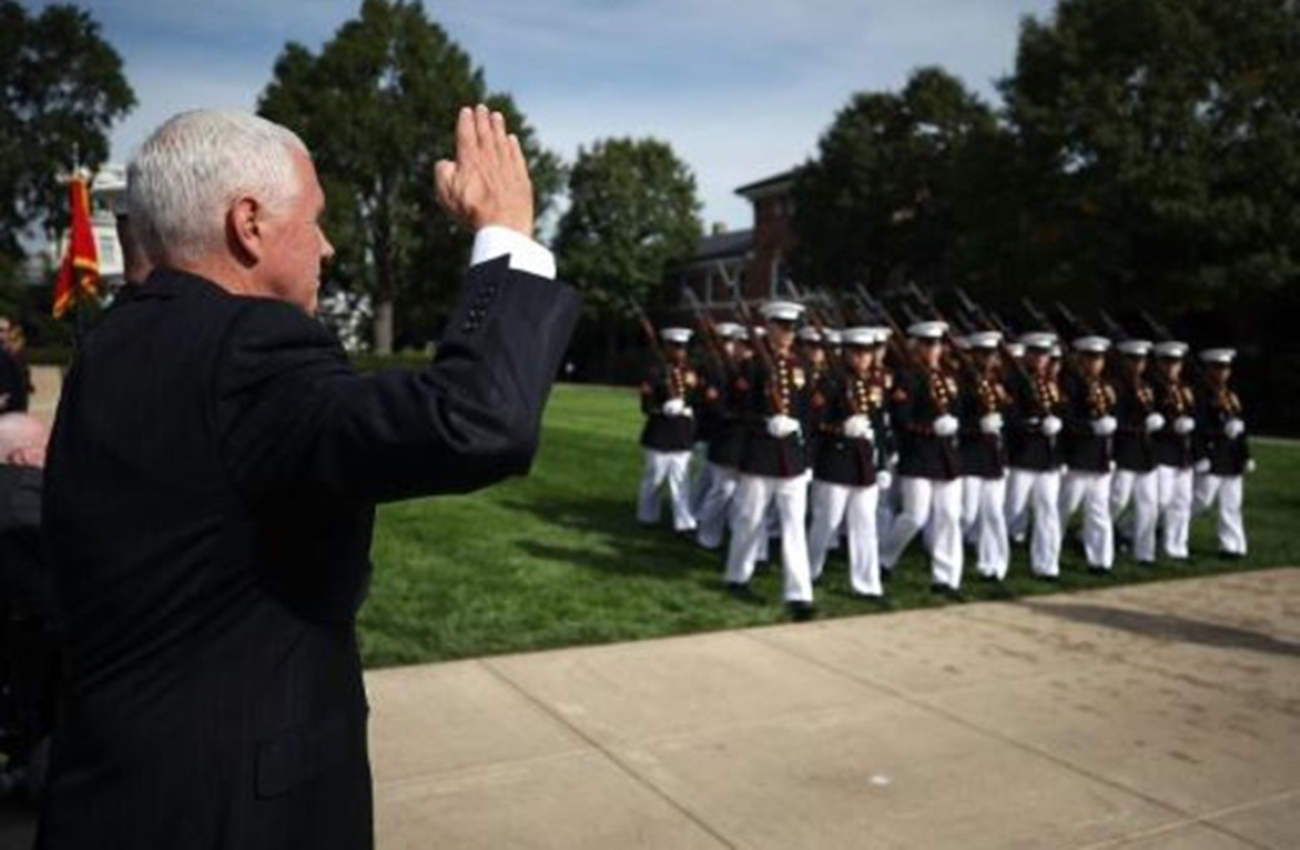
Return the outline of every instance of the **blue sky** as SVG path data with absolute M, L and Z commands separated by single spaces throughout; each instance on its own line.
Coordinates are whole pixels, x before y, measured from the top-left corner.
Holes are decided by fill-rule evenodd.
M 485 70 L 490 89 L 510 91 L 546 145 L 571 162 L 579 147 L 608 136 L 652 135 L 669 141 L 696 174 L 706 222 L 723 222 L 735 229 L 751 225 L 748 203 L 733 194 L 736 187 L 785 170 L 814 154 L 819 136 L 854 91 L 899 88 L 913 67 L 942 64 L 989 100 L 995 99 L 994 80 L 1012 70 L 1018 25 L 1023 15 L 1049 15 L 1053 0 L 595 0 L 426 0 L 425 9 Z M 359 0 L 84 0 L 121 56 L 140 104 L 112 133 L 114 161 L 125 160 L 153 127 L 175 111 L 202 106 L 253 107 L 286 40 L 295 40 L 316 51 L 359 7 Z

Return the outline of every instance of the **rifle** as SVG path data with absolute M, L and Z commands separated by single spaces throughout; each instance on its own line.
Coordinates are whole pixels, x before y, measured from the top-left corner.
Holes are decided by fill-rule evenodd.
M 951 331 L 952 324 L 947 320 L 935 301 L 932 294 L 927 291 L 923 292 L 915 282 L 911 281 L 908 285 L 910 291 L 923 305 L 927 306 L 933 317 L 945 324 L 944 339 L 950 350 L 959 363 L 977 382 L 983 378 L 983 372 L 974 361 L 966 350 L 957 345 Z
M 726 360 L 716 326 L 708 312 L 695 293 L 690 287 L 683 288 L 689 303 L 696 316 L 696 322 L 700 325 L 705 343 L 705 349 L 711 361 L 710 366 L 717 368 L 717 375 L 726 376 Z
M 854 292 L 866 311 L 870 314 L 885 322 L 891 333 L 888 344 L 890 351 L 902 367 L 915 364 L 916 357 L 906 347 L 903 341 L 905 337 L 901 329 L 890 313 L 880 301 L 872 297 L 860 281 L 854 284 Z
M 966 309 L 982 320 L 986 330 L 995 330 L 999 333 L 998 350 L 1003 362 L 1016 370 L 1020 377 L 1032 385 L 1032 377 L 1021 360 L 1013 356 L 1008 346 L 1010 334 L 1007 326 L 996 313 L 983 307 L 973 300 L 958 286 L 954 290 L 958 298 Z
M 812 325 L 822 339 L 824 345 L 829 342 L 827 331 L 828 326 L 824 316 L 814 303 L 812 299 L 799 289 L 792 279 L 786 278 L 784 282 L 785 286 L 795 300 L 805 305 Z M 824 349 L 825 361 L 827 366 L 837 378 L 842 377 L 843 369 L 843 362 L 833 358 Z
M 648 316 L 632 296 L 628 295 L 626 298 L 627 302 L 646 335 L 653 354 L 660 367 L 667 371 L 668 362 L 660 345 L 657 330 Z

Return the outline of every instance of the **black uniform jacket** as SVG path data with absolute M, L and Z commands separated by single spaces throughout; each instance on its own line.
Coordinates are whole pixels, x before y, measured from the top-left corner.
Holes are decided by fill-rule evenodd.
M 1046 376 L 1031 376 L 1028 380 L 1018 372 L 1012 375 L 1008 388 L 1011 396 L 1010 415 L 1007 422 L 1008 466 L 1017 469 L 1040 472 L 1056 470 L 1060 465 L 1060 434 L 1050 438 L 1042 432 L 1042 421 L 1049 416 L 1060 416 L 1063 411 L 1059 387 L 1056 381 Z
M 956 380 L 944 370 L 913 369 L 898 376 L 891 394 L 891 421 L 899 451 L 898 473 L 902 476 L 951 481 L 961 475 L 961 468 L 956 436 L 940 437 L 933 432 L 933 421 L 943 414 L 958 416 Z
M 1155 409 L 1155 395 L 1150 385 L 1142 378 L 1135 380 L 1125 377 L 1115 383 L 1117 395 L 1115 414 L 1118 420 L 1118 426 L 1113 446 L 1114 458 L 1119 469 L 1139 473 L 1152 472 L 1155 464 L 1151 437 L 1146 428 L 1146 419 Z
M 662 452 L 677 452 L 688 451 L 692 448 L 695 438 L 700 382 L 698 374 L 688 365 L 670 364 L 654 371 L 641 386 L 642 411 L 648 416 L 639 441 L 644 448 Z M 691 416 L 669 416 L 662 412 L 663 404 L 674 398 L 682 399 L 685 405 L 693 410 Z
M 1010 398 L 999 380 L 982 375 L 977 382 L 970 374 L 962 383 L 959 393 L 959 414 L 961 422 L 959 434 L 959 441 L 962 475 L 990 479 L 997 479 L 1003 476 L 1005 468 L 1005 448 L 1001 434 L 987 434 L 982 431 L 980 421 L 985 416 L 995 413 L 1007 414 Z
M 1113 436 L 1097 436 L 1093 430 L 1093 423 L 1104 416 L 1115 416 L 1117 393 L 1103 377 L 1092 381 L 1079 373 L 1070 371 L 1060 380 L 1064 404 L 1063 458 L 1068 467 L 1081 472 L 1100 473 L 1109 472 L 1113 451 Z
M 21 363 L 0 346 L 0 414 L 11 412 L 24 412 L 28 410 L 29 390 L 27 374 Z
M 717 396 L 705 402 L 714 408 L 714 425 L 708 440 L 707 459 L 714 464 L 734 469 L 740 465 L 748 430 L 748 397 L 749 389 L 747 364 L 737 359 L 726 362 L 722 375 L 712 376 L 706 380 L 706 395 L 711 388 Z
M 1156 465 L 1183 468 L 1192 466 L 1194 462 L 1193 443 L 1195 433 L 1180 435 L 1175 431 L 1175 421 L 1181 417 L 1192 417 L 1195 411 L 1195 401 L 1191 388 L 1181 382 L 1173 384 L 1158 377 L 1152 384 L 1158 411 L 1165 417 L 1164 427 L 1153 435 L 1153 454 Z
M 879 419 L 879 411 L 884 404 L 883 388 L 868 377 L 846 374 L 838 379 L 828 374 L 819 381 L 818 392 L 827 402 L 815 415 L 818 446 L 813 476 L 820 481 L 851 486 L 870 486 L 876 483 L 876 473 L 883 460 L 876 440 L 844 436 L 844 422 L 850 417 L 863 414 L 872 420 L 873 433 Z
M 1194 452 L 1197 461 L 1208 459 L 1211 464 L 1210 473 L 1217 476 L 1238 476 L 1243 474 L 1250 457 L 1248 440 L 1244 432 L 1235 438 L 1228 438 L 1224 431 L 1225 424 L 1232 419 L 1243 419 L 1243 407 L 1237 394 L 1227 387 L 1220 389 L 1207 386 L 1197 393 L 1195 415 L 1197 426 L 1194 435 Z
M 512 270 L 503 258 L 474 267 L 432 363 L 420 371 L 355 372 L 331 333 L 299 309 L 280 300 L 235 296 L 204 279 L 171 270 L 155 270 L 135 299 L 112 309 L 84 340 L 63 391 L 46 468 L 44 520 L 66 632 L 66 680 L 54 736 L 51 776 L 39 827 L 38 847 L 60 850 L 111 846 L 141 850 L 365 849 L 373 844 L 365 698 L 354 622 L 367 591 L 375 503 L 429 494 L 466 492 L 529 470 L 537 448 L 542 411 L 581 303 L 570 287 Z
M 810 466 L 809 438 L 812 389 L 807 371 L 795 356 L 782 357 L 773 353 L 771 360 L 775 375 L 759 356 L 750 360 L 744 382 L 747 387 L 746 398 L 748 407 L 746 436 L 741 462 L 741 472 L 769 477 L 787 478 L 802 475 Z M 766 425 L 769 417 L 779 414 L 789 416 L 801 422 L 803 430 L 779 439 L 770 435 Z

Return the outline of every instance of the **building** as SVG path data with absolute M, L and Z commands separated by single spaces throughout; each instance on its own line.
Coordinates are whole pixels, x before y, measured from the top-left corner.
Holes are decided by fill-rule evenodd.
M 735 292 L 740 291 L 748 303 L 755 303 L 788 294 L 781 288 L 788 275 L 788 260 L 794 240 L 792 226 L 794 208 L 791 191 L 797 171 L 791 170 L 738 188 L 736 192 L 753 204 L 754 223 L 751 229 L 733 231 L 717 228 L 701 240 L 695 254 L 671 273 L 669 282 L 676 285 L 677 302 L 683 307 L 690 307 L 691 297 L 685 293 L 688 287 L 700 302 L 717 311 L 728 310 L 735 302 Z

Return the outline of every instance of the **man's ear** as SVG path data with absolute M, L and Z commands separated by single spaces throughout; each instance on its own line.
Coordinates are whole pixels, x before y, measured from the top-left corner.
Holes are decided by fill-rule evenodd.
M 227 236 L 231 252 L 243 265 L 252 266 L 259 262 L 265 253 L 264 209 L 254 197 L 242 196 L 234 201 L 227 212 L 226 221 Z

